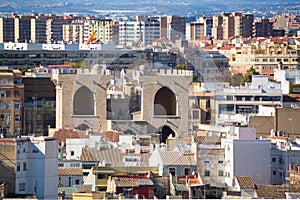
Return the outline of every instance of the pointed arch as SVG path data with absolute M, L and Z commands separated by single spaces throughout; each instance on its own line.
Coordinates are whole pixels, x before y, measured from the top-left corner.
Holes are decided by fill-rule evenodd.
M 172 137 L 175 137 L 175 133 L 169 126 L 165 125 L 161 127 L 157 130 L 157 132 L 160 136 L 160 143 L 165 143 L 166 145 L 166 141 L 169 136 L 172 135 Z
M 96 114 L 94 112 L 94 97 L 95 99 L 93 92 L 85 86 L 83 86 L 78 89 L 74 95 L 73 102 L 73 115 L 92 115 Z
M 167 87 L 165 87 L 165 86 L 161 88 L 156 92 L 154 100 L 154 115 L 176 115 L 177 113 L 177 103 L 175 93 Z

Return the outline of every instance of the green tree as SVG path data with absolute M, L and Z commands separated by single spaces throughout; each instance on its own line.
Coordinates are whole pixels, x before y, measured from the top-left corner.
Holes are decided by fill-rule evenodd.
M 249 68 L 243 77 L 242 77 L 241 81 L 241 85 L 245 85 L 246 82 L 252 82 L 252 75 L 259 75 L 259 71 L 258 73 L 252 66 L 250 69 Z
M 25 75 L 25 72 L 27 72 L 29 68 L 28 66 L 24 66 L 18 69 L 22 72 L 22 75 Z
M 185 70 L 186 66 L 185 64 L 179 64 L 177 65 L 176 65 L 175 69 L 180 70 Z
M 81 68 L 83 65 L 83 61 L 78 61 L 80 62 L 67 62 L 63 63 L 66 65 L 70 65 L 73 67 L 71 68 L 77 69 Z
M 235 86 L 239 86 L 241 84 L 241 80 L 243 77 L 244 76 L 240 73 L 232 75 L 231 74 L 229 79 L 230 85 Z

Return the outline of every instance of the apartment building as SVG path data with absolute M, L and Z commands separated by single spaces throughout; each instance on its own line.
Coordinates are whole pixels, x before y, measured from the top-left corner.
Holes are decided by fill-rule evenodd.
M 50 127 L 55 128 L 55 87 L 52 81 L 49 73 L 47 69 L 43 67 L 38 67 L 36 68 L 32 68 L 30 72 L 26 72 L 22 79 L 24 86 L 24 103 L 23 126 L 23 134 L 27 135 L 31 133 L 35 134 L 48 135 L 48 128 Z
M 214 112 L 212 117 L 215 124 L 226 124 L 231 123 L 241 125 L 248 125 L 248 118 L 251 113 L 254 114 L 259 112 L 259 105 L 282 106 L 282 93 L 280 87 L 280 83 L 269 81 L 267 76 L 262 76 L 258 75 L 256 76 L 252 76 L 252 84 L 245 87 L 234 87 L 218 89 L 213 92 L 214 100 Z
M 0 181 L 8 185 L 8 187 L 4 194 L 15 197 L 23 197 L 35 194 L 38 199 L 57 199 L 57 193 L 58 178 L 57 169 L 58 171 L 57 163 L 57 141 L 50 137 L 23 137 L 21 138 L 0 138 L 0 162 L 1 160 L 0 169 L 1 170 L 0 177 Z
M 187 69 L 194 69 L 195 72 L 198 77 L 198 80 L 204 82 L 221 82 L 227 78 L 229 74 L 228 75 L 229 69 L 229 59 L 217 51 L 214 51 L 210 50 L 210 51 L 197 48 L 184 48 L 183 55 L 184 60 L 182 61 L 181 62 L 178 58 L 178 64 L 185 64 L 187 65 Z
M 6 136 L 17 136 L 22 134 L 22 113 L 24 101 L 24 85 L 22 82 L 22 73 L 18 70 L 12 70 L 7 67 L 0 67 L 0 92 L 1 98 L 0 102 L 1 126 L 1 135 Z
M 269 19 L 265 18 L 263 18 L 256 21 L 253 24 L 253 37 L 267 37 L 271 36 L 275 37 L 277 36 L 282 37 L 286 35 L 284 29 L 275 29 L 273 28 L 273 24 L 274 22 Z
M 101 42 L 106 42 L 113 41 L 115 44 L 119 44 L 119 23 L 113 20 L 109 19 L 103 19 L 99 20 L 96 20 L 95 23 L 92 24 L 91 23 L 89 28 L 90 32 L 90 36 L 94 30 L 96 32 L 97 40 Z
M 85 25 L 84 23 L 76 22 L 77 23 L 65 24 L 63 26 L 63 41 L 71 43 L 80 44 L 84 43 L 84 35 Z
M 236 48 L 236 52 L 232 56 L 230 62 L 230 71 L 235 74 L 240 73 L 244 74 L 251 66 L 262 75 L 268 75 L 269 79 L 274 79 L 274 69 L 298 69 L 300 65 L 298 57 L 299 57 L 298 44 L 297 40 L 292 38 L 284 37 L 276 37 L 274 38 L 264 38 L 252 41 L 249 45 L 244 46 L 240 48 Z
M 161 17 L 159 18 L 160 22 L 160 38 L 167 38 L 172 41 L 173 41 L 177 40 L 181 38 L 184 39 L 186 30 L 185 29 L 185 17 L 177 16 L 164 16 L 166 17 Z
M 279 30 L 284 30 L 286 35 L 290 36 L 295 35 L 293 36 L 297 36 L 297 35 L 296 31 L 299 30 L 300 26 L 300 18 L 299 14 L 281 14 L 283 15 L 278 15 L 271 18 L 270 17 L 270 22 L 273 22 L 273 28 Z
M 238 36 L 245 37 L 250 37 L 252 34 L 252 24 L 254 19 L 253 14 L 248 14 L 238 13 L 232 12 L 234 13 L 223 13 L 213 16 L 213 20 L 212 35 L 214 39 L 221 40 L 228 39 L 232 37 Z
M 45 43 L 46 41 L 46 22 L 48 18 L 43 15 L 18 16 L 17 14 L 13 14 L 12 16 L 8 17 L 4 17 L 0 18 L 0 43 L 7 42 L 22 42 Z
M 211 35 L 212 23 L 213 21 L 211 17 L 200 17 L 197 21 L 186 23 L 186 38 L 188 41 L 195 40 L 199 40 Z
M 251 139 L 240 139 L 224 138 L 221 142 L 221 146 L 225 149 L 224 168 L 225 182 L 228 187 L 233 186 L 233 181 L 235 176 L 242 176 L 244 175 L 251 176 L 255 184 L 264 184 L 266 185 L 271 184 L 271 180 L 270 171 L 271 170 L 270 163 L 270 140 L 256 140 L 255 138 Z M 247 151 L 244 150 L 247 149 Z
M 281 82 L 283 95 L 284 94 L 297 93 L 299 93 L 300 92 L 299 88 L 300 80 L 300 70 L 298 69 L 294 70 L 275 70 L 274 73 L 274 80 L 280 82 Z
M 160 34 L 159 21 L 149 18 L 147 19 L 142 19 L 139 21 L 123 21 L 119 22 L 119 44 L 122 45 L 135 47 L 140 46 L 140 45 L 144 47 L 149 44 L 152 44 L 153 41 L 159 39 Z

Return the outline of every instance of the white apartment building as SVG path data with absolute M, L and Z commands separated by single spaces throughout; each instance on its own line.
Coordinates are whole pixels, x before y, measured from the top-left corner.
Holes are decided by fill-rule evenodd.
M 225 182 L 229 187 L 233 186 L 233 181 L 235 176 L 251 176 L 255 184 L 271 184 L 271 179 L 270 172 L 271 168 L 270 163 L 270 140 L 241 139 L 224 138 L 221 142 L 221 146 L 225 149 L 225 164 L 224 168 L 225 172 Z
M 268 80 L 268 76 L 261 75 L 257 75 L 252 77 L 252 82 L 244 87 L 234 87 L 218 89 L 213 92 L 214 100 L 214 118 L 216 124 L 226 124 L 230 123 L 242 125 L 247 125 L 249 115 L 259 113 L 259 105 L 274 106 L 282 106 L 282 93 L 280 83 L 274 82 Z
M 123 21 L 119 22 L 119 44 L 124 46 L 128 46 L 135 47 L 140 46 L 144 47 L 149 44 L 152 44 L 153 41 L 159 39 L 160 37 L 160 21 L 150 20 L 148 21 Z
M 4 173 L 0 177 L 0 182 L 4 182 L 10 185 L 8 193 L 12 193 L 16 195 L 31 195 L 36 194 L 38 199 L 57 199 L 58 171 L 58 160 L 57 153 L 58 143 L 53 137 L 23 137 L 21 138 L 1 138 L 0 157 L 1 163 L 5 163 L 8 165 L 0 165 L 0 171 Z M 7 166 L 12 169 L 14 173 L 7 171 Z
M 295 91 L 290 91 L 291 87 L 291 85 L 296 84 L 300 84 L 300 70 L 277 70 L 275 71 L 274 72 L 274 80 L 280 82 L 281 84 L 282 93 L 284 94 L 288 94 L 291 92 L 299 92 L 300 90 L 298 89 Z

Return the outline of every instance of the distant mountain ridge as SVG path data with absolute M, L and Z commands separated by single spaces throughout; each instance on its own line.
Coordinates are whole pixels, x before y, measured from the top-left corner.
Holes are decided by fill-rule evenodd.
M 271 0 L 250 0 L 246 1 L 240 0 L 164 0 L 113 0 L 115 1 L 107 0 L 28 0 L 2 0 L 0 3 L 0 14 L 5 15 L 9 15 L 11 12 L 15 12 L 19 14 L 34 14 L 41 13 L 50 14 L 54 13 L 60 15 L 66 13 L 75 13 L 81 15 L 101 15 L 98 10 L 129 10 L 134 11 L 130 14 L 137 14 L 142 13 L 146 15 L 189 15 L 191 14 L 210 15 L 221 12 L 251 12 L 255 11 L 257 15 L 265 16 L 269 14 L 270 15 L 275 13 L 279 14 L 289 12 L 295 12 L 300 13 L 299 8 L 300 0 L 287 0 L 283 1 L 277 0 L 269 1 Z

